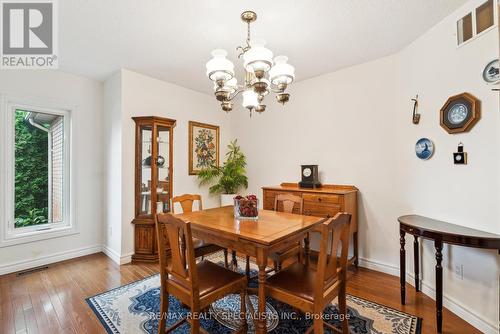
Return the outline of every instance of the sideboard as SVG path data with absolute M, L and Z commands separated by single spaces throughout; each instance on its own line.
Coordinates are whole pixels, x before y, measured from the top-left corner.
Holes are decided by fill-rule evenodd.
M 303 214 L 308 215 L 328 218 L 333 217 L 339 212 L 346 212 L 352 214 L 351 223 L 351 231 L 353 250 L 353 257 L 348 260 L 350 264 L 358 265 L 358 221 L 357 196 L 358 190 L 356 187 L 348 185 L 335 185 L 325 184 L 320 188 L 303 188 L 299 187 L 298 183 L 283 183 L 278 186 L 270 186 L 262 187 L 263 191 L 263 208 L 269 210 L 274 210 L 275 195 L 286 193 L 293 194 L 302 197 L 303 201 Z

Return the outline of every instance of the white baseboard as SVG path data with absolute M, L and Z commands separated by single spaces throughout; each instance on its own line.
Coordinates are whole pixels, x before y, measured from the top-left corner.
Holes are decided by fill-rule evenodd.
M 376 261 L 363 258 L 359 258 L 359 266 L 369 269 L 388 274 L 394 276 L 399 276 L 399 267 L 392 265 Z
M 132 259 L 132 253 L 121 255 L 119 253 L 103 244 L 102 249 L 103 253 L 106 255 L 116 263 L 119 265 L 130 263 Z
M 53 263 L 71 259 L 74 258 L 92 254 L 97 253 L 102 251 L 102 245 L 96 245 L 94 246 L 87 247 L 61 252 L 36 258 L 37 259 L 31 259 L 8 263 L 6 264 L 0 265 L 0 275 L 4 275 L 28 269 L 46 265 Z
M 452 298 L 447 294 L 443 294 L 443 306 L 470 324 L 486 334 L 496 334 L 500 333 L 500 330 L 497 324 L 492 322 L 489 320 L 484 318 L 480 315 L 471 311 L 464 305 Z M 359 258 L 359 266 L 395 276 L 399 276 L 399 267 L 364 258 Z M 426 282 L 421 279 L 421 291 L 435 301 L 435 287 Z M 414 286 L 414 273 L 407 273 L 406 280 L 410 285 Z M 433 318 L 432 321 L 436 321 Z

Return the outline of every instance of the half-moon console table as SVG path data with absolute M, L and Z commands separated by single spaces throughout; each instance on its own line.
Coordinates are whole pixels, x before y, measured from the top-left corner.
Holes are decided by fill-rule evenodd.
M 401 295 L 401 304 L 405 304 L 406 263 L 405 252 L 405 234 L 408 233 L 414 236 L 415 287 L 417 292 L 420 291 L 419 286 L 419 245 L 418 236 L 427 239 L 434 240 L 436 252 L 436 264 L 435 268 L 436 282 L 436 308 L 437 332 L 442 334 L 442 306 L 443 284 L 442 251 L 443 243 L 471 247 L 489 249 L 496 249 L 500 252 L 500 235 L 498 235 L 453 224 L 417 215 L 406 215 L 398 218 L 400 225 L 400 273 Z

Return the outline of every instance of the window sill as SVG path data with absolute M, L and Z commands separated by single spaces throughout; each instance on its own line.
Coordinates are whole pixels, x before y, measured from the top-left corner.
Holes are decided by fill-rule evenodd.
M 45 240 L 55 238 L 63 237 L 72 235 L 79 234 L 79 233 L 74 226 L 64 226 L 66 227 L 61 227 L 44 230 L 37 230 L 27 231 L 24 233 L 15 234 L 11 235 L 4 235 L 0 242 L 0 248 L 5 247 Z

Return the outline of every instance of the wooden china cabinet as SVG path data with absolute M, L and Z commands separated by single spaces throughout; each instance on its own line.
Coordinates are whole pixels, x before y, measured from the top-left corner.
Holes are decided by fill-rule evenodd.
M 155 222 L 155 215 L 159 213 L 170 212 L 170 201 L 172 194 L 173 146 L 173 129 L 176 124 L 176 120 L 152 116 L 146 117 L 132 117 L 136 124 L 135 157 L 135 217 L 131 223 L 135 225 L 134 233 L 135 243 L 132 261 L 158 262 L 158 252 Z

